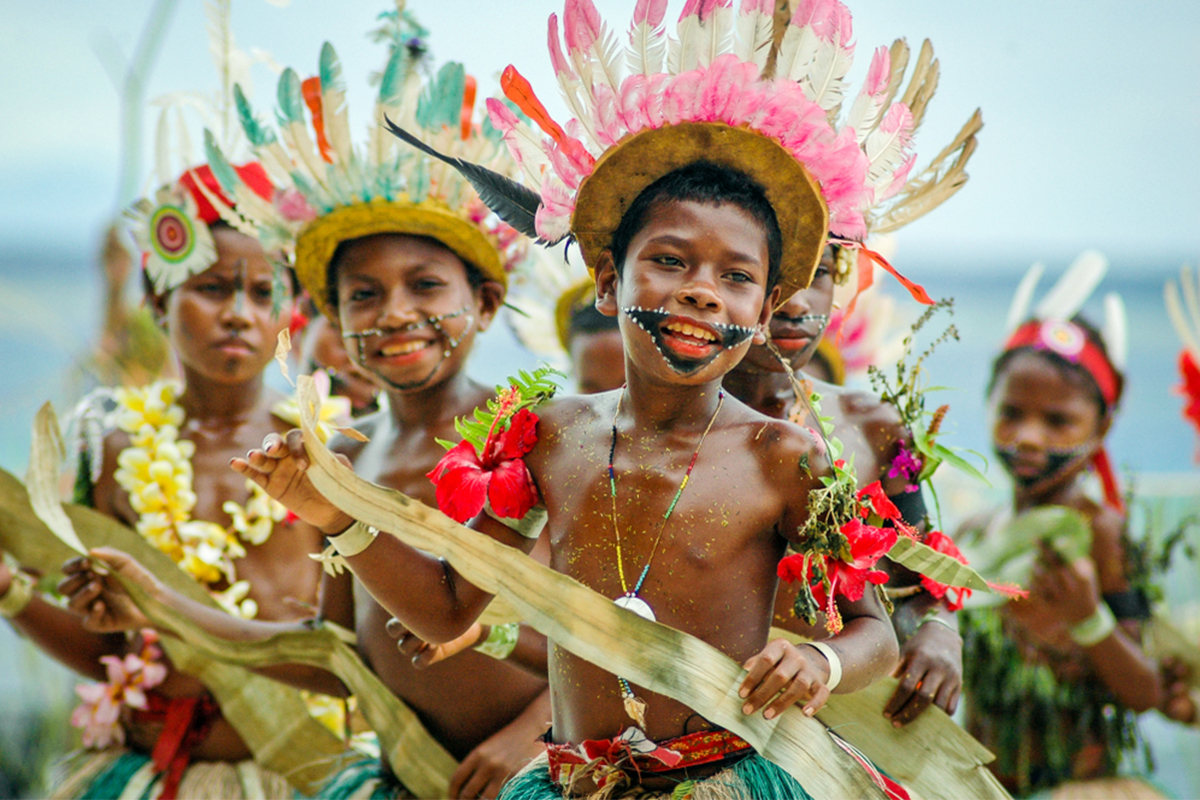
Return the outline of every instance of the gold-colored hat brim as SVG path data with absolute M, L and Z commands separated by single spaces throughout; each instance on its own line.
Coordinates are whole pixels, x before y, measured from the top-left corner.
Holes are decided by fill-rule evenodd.
M 570 352 L 570 329 L 572 316 L 584 305 L 590 305 L 594 303 L 595 281 L 589 277 L 580 280 L 561 294 L 556 304 L 555 313 L 555 319 L 557 335 L 564 351 Z
M 620 142 L 602 155 L 591 174 L 580 185 L 570 227 L 590 268 L 603 249 L 610 247 L 612 236 L 629 207 L 642 191 L 660 178 L 680 168 L 703 161 L 738 170 L 762 186 L 776 214 L 783 242 L 780 304 L 809 285 L 824 249 L 830 216 L 816 180 L 782 145 L 768 137 L 745 128 L 736 128 L 724 124 L 691 122 L 643 131 Z
M 310 222 L 297 237 L 295 256 L 295 269 L 298 280 L 322 313 L 336 321 L 337 315 L 327 302 L 327 282 L 328 266 L 339 244 L 346 241 L 383 233 L 392 233 L 428 237 L 440 242 L 466 262 L 478 268 L 486 277 L 507 287 L 507 276 L 501 254 L 484 233 L 477 226 L 457 215 L 444 205 L 430 201 L 415 204 L 377 200 L 339 208 Z

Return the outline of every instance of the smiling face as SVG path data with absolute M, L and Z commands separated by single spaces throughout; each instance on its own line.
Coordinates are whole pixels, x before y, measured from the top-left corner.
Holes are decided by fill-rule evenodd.
M 756 326 L 765 324 L 778 290 L 767 291 L 768 257 L 767 237 L 760 223 L 740 206 L 729 203 L 701 203 L 693 201 L 656 202 L 647 215 L 643 226 L 629 243 L 620 276 L 608 250 L 597 263 L 597 306 L 604 314 L 619 315 L 628 364 L 642 372 L 672 382 L 700 383 L 718 379 L 735 365 L 745 353 Z
M 396 234 L 382 234 L 348 242 L 339 250 L 336 274 L 337 297 L 340 325 L 349 355 L 364 369 L 398 391 L 418 390 L 434 385 L 459 371 L 465 362 L 476 331 L 486 329 L 503 300 L 503 288 L 492 280 L 472 287 L 465 263 L 447 247 L 427 238 Z
M 810 286 L 794 295 L 774 312 L 769 325 L 770 338 L 795 371 L 808 365 L 820 344 L 821 337 L 828 323 L 832 308 L 834 287 L 833 274 L 836 261 L 836 250 L 829 244 L 825 249 Z M 740 368 L 783 373 L 783 366 L 766 345 L 753 345 Z
M 290 313 L 273 314 L 274 267 L 256 240 L 227 227 L 217 226 L 212 231 L 219 258 L 210 268 L 189 278 L 166 295 L 152 298 L 151 302 L 165 325 L 169 339 L 184 369 L 223 383 L 238 383 L 257 378 L 272 358 L 278 333 L 289 325 Z
M 1109 426 L 1109 418 L 1100 407 L 1091 388 L 1084 383 L 1084 379 L 1052 364 L 1047 356 L 1033 352 L 1018 352 L 1002 366 L 991 395 L 994 416 L 993 443 L 998 455 L 1018 486 L 1031 493 L 1043 494 L 1065 486 L 1076 476 L 1100 444 Z

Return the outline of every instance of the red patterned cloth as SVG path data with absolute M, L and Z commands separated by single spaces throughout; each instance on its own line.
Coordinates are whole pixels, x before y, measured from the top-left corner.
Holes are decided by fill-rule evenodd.
M 622 780 L 631 783 L 630 774 L 661 773 L 718 762 L 730 756 L 751 750 L 751 745 L 737 735 L 725 730 L 703 731 L 654 743 L 637 727 L 629 727 L 619 738 L 604 740 L 587 740 L 578 745 L 546 743 L 550 776 L 557 784 L 568 785 L 581 778 L 589 778 L 601 789 L 613 782 Z

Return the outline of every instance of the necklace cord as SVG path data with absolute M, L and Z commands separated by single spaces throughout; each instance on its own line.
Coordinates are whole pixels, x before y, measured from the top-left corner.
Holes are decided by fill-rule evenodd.
M 723 406 L 725 394 L 723 389 L 719 390 L 717 406 L 699 440 L 690 460 L 684 476 L 660 523 L 657 535 L 646 563 L 632 591 L 629 588 L 624 571 L 620 531 L 617 512 L 617 485 L 615 473 L 615 452 L 617 440 L 617 423 L 626 387 L 622 387 L 613 417 L 608 470 L 612 508 L 611 513 L 614 531 L 619 579 L 625 596 L 637 596 L 641 589 L 647 576 L 662 539 L 665 528 L 675 509 L 689 481 L 704 442 Z

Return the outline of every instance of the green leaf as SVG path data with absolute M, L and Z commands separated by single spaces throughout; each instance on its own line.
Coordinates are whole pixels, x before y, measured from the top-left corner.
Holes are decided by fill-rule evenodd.
M 992 591 L 983 577 L 973 569 L 950 556 L 939 552 L 902 534 L 887 555 L 893 561 L 938 583 L 985 592 Z
M 1077 510 L 1059 506 L 1045 506 L 1026 511 L 1010 520 L 1001 530 L 988 533 L 973 549 L 975 562 L 998 582 L 1027 585 L 1038 553 L 1038 542 L 1047 541 L 1068 563 L 1089 554 L 1091 546 L 1091 529 L 1087 521 Z
M 952 450 L 940 444 L 933 444 L 932 449 L 935 456 L 970 476 L 979 480 L 990 487 L 990 483 L 982 472 Z M 973 454 L 983 458 L 977 452 Z

